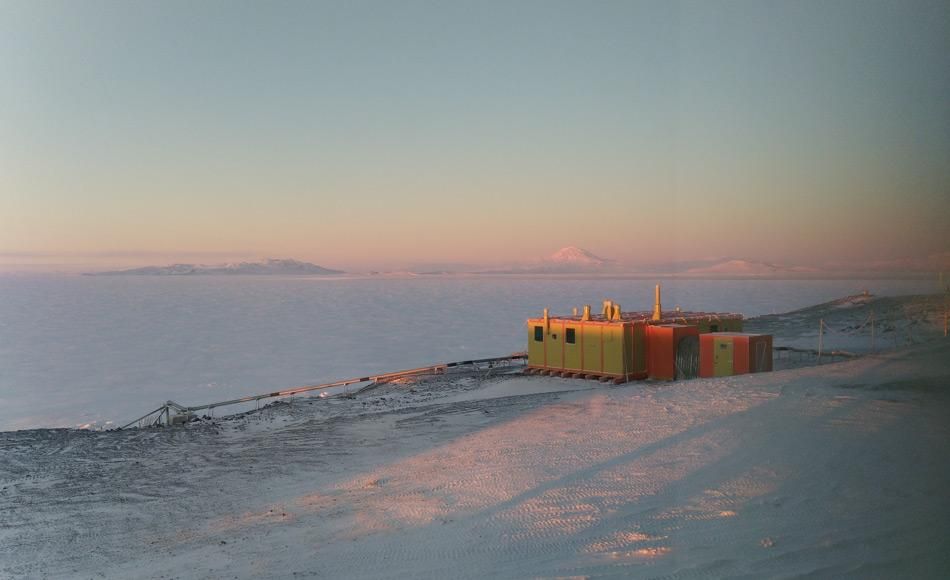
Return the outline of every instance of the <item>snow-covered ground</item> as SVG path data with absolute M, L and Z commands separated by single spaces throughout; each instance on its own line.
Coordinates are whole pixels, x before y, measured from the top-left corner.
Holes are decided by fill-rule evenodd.
M 950 343 L 921 322 L 920 344 L 844 362 L 735 377 L 677 382 L 637 382 L 612 388 L 585 381 L 521 376 L 444 376 L 383 386 L 352 399 L 297 398 L 241 417 L 195 423 L 182 428 L 118 432 L 43 430 L 0 433 L 0 576 L 86 578 L 350 577 L 355 578 L 711 577 L 942 578 L 950 564 Z M 800 312 L 801 339 L 834 304 Z M 902 308 L 926 310 L 927 297 L 903 300 Z M 857 320 L 864 305 L 838 306 Z M 828 320 L 843 332 L 843 320 Z
M 817 350 L 819 346 L 819 327 L 821 327 L 823 351 L 842 350 L 850 353 L 867 354 L 926 343 L 943 336 L 945 310 L 950 307 L 950 296 L 936 295 L 902 296 L 875 296 L 858 294 L 782 314 L 763 315 L 745 320 L 744 331 L 770 333 L 775 336 L 775 345 L 804 349 Z

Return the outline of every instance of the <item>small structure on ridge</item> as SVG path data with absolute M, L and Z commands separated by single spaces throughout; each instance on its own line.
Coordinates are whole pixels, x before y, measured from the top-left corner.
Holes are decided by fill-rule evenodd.
M 541 317 L 528 319 L 528 358 L 526 372 L 619 382 L 649 378 L 668 380 L 771 370 L 771 337 L 749 339 L 744 337 L 768 335 L 742 335 L 742 314 L 679 311 L 663 311 L 661 303 L 660 286 L 657 285 L 653 311 L 623 312 L 620 304 L 605 300 L 599 313 L 593 314 L 590 305 L 584 306 L 582 313 L 565 316 L 551 316 L 547 308 Z M 707 365 L 701 362 L 701 354 L 708 350 L 711 357 L 717 352 L 723 361 Z M 715 345 L 700 347 L 700 335 L 718 335 Z M 735 358 L 737 351 L 739 362 L 726 364 L 726 351 Z

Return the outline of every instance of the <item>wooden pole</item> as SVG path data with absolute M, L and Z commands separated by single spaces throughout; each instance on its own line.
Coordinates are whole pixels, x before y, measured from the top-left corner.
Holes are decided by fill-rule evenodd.
M 940 275 L 940 283 L 941 289 L 944 293 L 945 299 L 944 326 L 944 337 L 948 337 L 948 327 L 950 327 L 950 284 L 945 284 L 944 281 L 943 273 L 941 270 Z
M 944 328 L 944 337 L 948 337 L 948 328 L 950 321 L 950 307 L 946 302 L 945 304 Z

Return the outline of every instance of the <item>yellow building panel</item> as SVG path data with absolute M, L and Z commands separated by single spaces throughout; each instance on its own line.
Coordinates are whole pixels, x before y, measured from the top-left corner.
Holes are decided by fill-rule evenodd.
M 634 329 L 633 325 L 624 325 L 622 329 L 623 343 L 623 353 L 624 360 L 623 368 L 630 373 L 633 368 L 634 362 L 633 335 Z
M 721 376 L 730 376 L 734 374 L 733 364 L 734 358 L 734 344 L 732 338 L 715 338 L 713 346 L 714 351 L 713 355 L 714 361 L 714 375 L 718 377 Z
M 578 371 L 582 370 L 582 343 L 583 335 L 580 325 L 574 324 L 566 324 L 564 327 L 564 356 L 563 363 L 565 369 Z
M 626 371 L 624 367 L 626 354 L 625 344 L 623 338 L 623 327 L 620 325 L 608 325 L 603 327 L 604 338 L 603 341 L 603 346 L 604 374 L 621 375 Z
M 700 333 L 715 332 L 742 332 L 742 319 L 736 318 L 720 318 L 722 319 L 700 320 L 696 324 Z
M 631 355 L 631 364 L 628 371 L 635 373 L 647 373 L 646 342 L 646 325 L 642 324 L 635 324 L 630 327 L 630 331 L 632 340 L 628 344 L 632 345 L 628 349 Z
M 603 325 L 585 324 L 583 327 L 583 343 L 582 347 L 583 357 L 583 369 L 585 372 L 596 373 L 602 372 L 601 342 Z
M 563 330 L 564 324 L 561 322 L 550 321 L 549 330 L 545 337 L 546 347 L 547 367 L 553 369 L 563 369 L 563 357 L 564 343 Z
M 528 346 L 527 350 L 528 356 L 528 365 L 541 367 L 545 365 L 543 334 L 543 321 L 539 320 L 529 319 L 527 324 L 528 326 Z

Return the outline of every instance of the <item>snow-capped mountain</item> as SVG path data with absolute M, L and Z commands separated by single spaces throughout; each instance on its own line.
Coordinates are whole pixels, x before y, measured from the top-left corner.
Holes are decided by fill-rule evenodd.
M 92 273 L 89 275 L 138 275 L 161 276 L 214 275 L 319 275 L 342 274 L 342 271 L 325 268 L 311 263 L 290 259 L 267 259 L 259 262 L 245 262 L 214 265 L 192 264 L 175 264 L 167 266 L 151 266 L 125 270 Z
M 567 246 L 546 257 L 533 262 L 504 268 L 483 270 L 479 273 L 496 274 L 558 274 L 613 273 L 617 265 L 613 260 L 600 257 L 585 249 L 573 246 Z
M 605 265 L 612 261 L 600 257 L 585 249 L 573 246 L 569 246 L 560 249 L 545 259 L 545 261 L 550 264 L 585 266 L 592 266 L 597 267 Z

